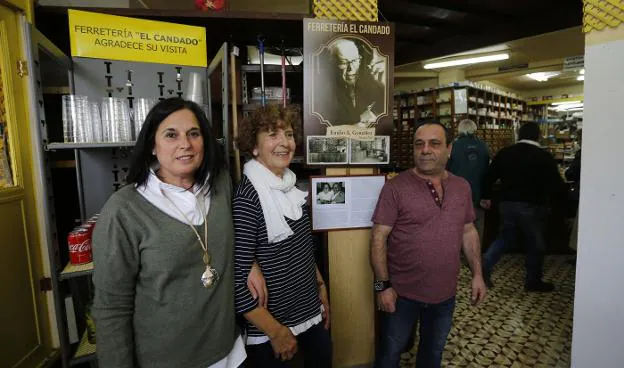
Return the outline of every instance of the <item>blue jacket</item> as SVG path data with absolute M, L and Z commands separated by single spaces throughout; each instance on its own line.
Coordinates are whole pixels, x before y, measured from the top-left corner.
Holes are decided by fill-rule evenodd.
M 481 186 L 489 164 L 490 159 L 488 147 L 485 143 L 473 135 L 460 135 L 454 142 L 452 148 L 451 156 L 447 166 L 450 172 L 465 179 L 469 182 L 472 193 L 473 205 L 478 208 L 481 197 Z

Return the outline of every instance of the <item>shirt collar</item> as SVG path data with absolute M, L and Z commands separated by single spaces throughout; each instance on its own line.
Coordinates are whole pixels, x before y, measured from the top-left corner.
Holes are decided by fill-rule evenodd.
M 144 185 L 146 189 L 150 189 L 156 192 L 164 191 L 174 193 L 181 193 L 188 192 L 193 195 L 198 192 L 200 188 L 198 184 L 194 184 L 192 190 L 188 190 L 162 181 L 158 176 L 154 170 L 155 169 L 150 169 L 150 173 Z
M 446 170 L 445 170 L 443 175 L 441 179 L 441 183 L 445 186 L 448 182 L 450 175 L 453 175 Z M 413 177 L 414 177 L 423 182 L 426 182 L 431 180 L 422 177 L 418 175 L 415 171 L 416 170 L 412 168 L 410 171 Z
M 523 143 L 533 145 L 537 147 L 542 148 L 542 147 L 539 142 L 534 141 L 526 139 L 521 139 L 523 140 L 520 140 L 516 143 Z

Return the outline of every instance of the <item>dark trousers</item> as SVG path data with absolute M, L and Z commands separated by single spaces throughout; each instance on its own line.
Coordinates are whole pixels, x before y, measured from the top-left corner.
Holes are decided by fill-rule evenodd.
M 486 274 L 491 274 L 493 268 L 498 262 L 505 251 L 516 243 L 519 234 L 522 234 L 526 244 L 526 272 L 525 285 L 531 285 L 542 281 L 545 245 L 543 233 L 543 229 L 547 214 L 546 208 L 542 206 L 521 202 L 500 202 L 500 211 L 502 224 L 502 229 L 497 238 L 488 249 L 483 258 L 483 262 Z
M 375 368 L 398 368 L 400 363 L 400 355 L 404 351 L 412 333 L 416 326 L 419 322 L 419 342 L 416 361 L 417 368 L 437 368 L 441 366 L 442 355 L 452 324 L 452 318 L 455 306 L 455 297 L 436 304 L 425 303 L 404 298 L 399 296 L 396 302 L 396 309 L 394 313 L 381 312 L 380 329 L 380 336 L 375 364 Z
M 303 351 L 304 361 L 304 367 L 309 368 L 330 368 L 332 359 L 330 333 L 324 327 L 324 322 L 320 322 L 303 333 L 296 336 L 298 347 L 298 355 Z M 284 368 L 293 367 L 292 361 L 283 362 L 279 358 L 275 358 L 274 352 L 270 342 L 257 345 L 247 345 L 246 350 L 248 355 L 245 366 L 259 368 Z

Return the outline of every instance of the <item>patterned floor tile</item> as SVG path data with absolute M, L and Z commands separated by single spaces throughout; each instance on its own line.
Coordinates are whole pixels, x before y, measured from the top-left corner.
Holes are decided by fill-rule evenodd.
M 545 279 L 555 283 L 556 291 L 552 293 L 528 293 L 523 291 L 524 269 L 524 255 L 506 255 L 499 262 L 492 277 L 495 287 L 488 291 L 487 301 L 477 308 L 469 304 L 470 280 L 470 270 L 464 266 L 461 270 L 454 321 L 443 357 L 442 367 L 469 367 L 473 368 L 490 367 L 513 368 L 542 367 L 570 368 L 571 345 L 575 271 L 574 267 L 566 262 L 571 256 L 547 256 L 545 263 Z M 409 354 L 402 355 L 401 368 L 414 367 L 417 342 Z

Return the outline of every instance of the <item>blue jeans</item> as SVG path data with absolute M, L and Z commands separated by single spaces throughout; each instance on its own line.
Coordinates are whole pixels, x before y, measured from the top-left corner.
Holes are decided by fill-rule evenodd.
M 381 312 L 380 338 L 375 363 L 375 368 L 399 368 L 400 354 L 404 351 L 417 322 L 419 323 L 419 342 L 416 361 L 417 368 L 437 368 L 441 366 L 442 355 L 452 324 L 452 318 L 455 306 L 455 296 L 438 304 L 429 304 L 404 298 L 399 296 L 396 301 L 396 309 L 394 313 Z
M 493 268 L 498 262 L 505 251 L 516 243 L 519 234 L 522 234 L 527 248 L 526 259 L 526 273 L 525 284 L 530 285 L 542 281 L 545 244 L 543 233 L 543 226 L 547 213 L 547 209 L 541 206 L 522 202 L 506 202 L 501 202 L 499 207 L 503 226 L 497 238 L 488 249 L 483 258 L 484 269 L 487 275 L 491 274 Z
M 332 358 L 331 343 L 329 331 L 324 328 L 324 322 L 320 322 L 304 332 L 296 336 L 298 347 L 298 351 L 303 351 L 305 368 L 325 367 L 330 368 L 332 363 Z M 275 357 L 270 341 L 265 343 L 256 345 L 246 345 L 247 356 L 245 367 L 260 368 L 286 368 L 294 366 L 292 361 L 283 362 Z

